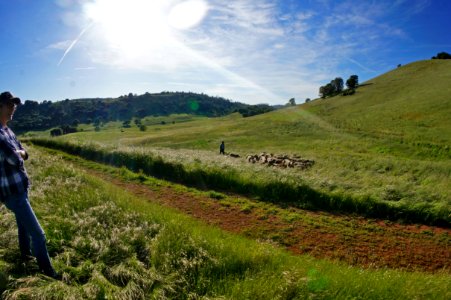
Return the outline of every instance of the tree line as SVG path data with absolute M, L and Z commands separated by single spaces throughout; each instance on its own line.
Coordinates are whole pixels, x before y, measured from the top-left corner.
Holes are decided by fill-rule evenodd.
M 245 117 L 275 110 L 271 105 L 250 105 L 219 97 L 214 97 L 203 94 L 188 92 L 165 92 L 158 93 L 147 93 L 140 95 L 131 93 L 115 98 L 91 98 L 71 100 L 68 99 L 56 102 L 48 101 L 39 102 L 27 99 L 23 104 L 18 106 L 15 118 L 9 125 L 19 133 L 34 130 L 45 130 L 57 127 L 61 129 L 62 134 L 71 132 L 79 123 L 96 124 L 105 123 L 109 121 L 124 121 L 147 116 L 166 116 L 172 114 L 184 114 L 201 115 L 211 117 L 223 116 L 235 112 L 239 112 Z
M 450 54 L 446 52 L 441 52 L 439 53 L 435 56 L 432 57 L 432 59 L 451 59 L 451 54 Z

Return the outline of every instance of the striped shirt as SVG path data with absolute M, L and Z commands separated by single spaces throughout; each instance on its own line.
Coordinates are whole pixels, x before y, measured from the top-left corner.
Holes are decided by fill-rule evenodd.
M 29 186 L 29 180 L 24 165 L 24 161 L 17 150 L 25 150 L 17 139 L 14 133 L 6 126 L 1 128 L 0 129 L 0 200 L 3 200 L 3 198 L 12 194 L 17 194 L 26 192 Z M 28 155 L 24 158 L 27 159 Z

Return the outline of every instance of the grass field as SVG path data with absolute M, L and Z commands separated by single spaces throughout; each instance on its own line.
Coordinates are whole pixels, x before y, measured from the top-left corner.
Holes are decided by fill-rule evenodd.
M 140 171 L 134 172 L 124 167 L 117 167 L 91 161 L 53 149 L 38 147 L 50 155 L 58 155 L 65 160 L 78 166 L 84 170 L 135 195 L 177 210 L 209 224 L 230 232 L 240 234 L 249 238 L 277 245 L 297 255 L 307 254 L 321 259 L 325 258 L 345 262 L 351 265 L 367 268 L 391 268 L 409 271 L 432 272 L 449 270 L 451 259 L 449 248 L 451 244 L 451 229 L 415 224 L 404 224 L 382 220 L 318 211 L 311 211 L 266 202 L 233 194 L 194 188 L 149 176 Z
M 367 203 L 366 211 L 371 212 L 373 204 L 385 207 L 398 207 L 402 210 L 411 210 L 422 216 L 409 221 L 441 220 L 448 225 L 451 218 L 451 121 L 449 117 L 451 110 L 450 94 L 451 62 L 444 60 L 431 60 L 412 63 L 363 83 L 355 95 L 315 100 L 309 103 L 245 119 L 236 114 L 220 118 L 208 118 L 183 116 L 147 117 L 142 121 L 149 126 L 144 133 L 135 126 L 121 129 L 121 123 L 106 123 L 99 132 L 95 132 L 92 125 L 82 125 L 83 132 L 62 136 L 56 140 L 87 144 L 96 148 L 137 153 L 145 153 L 162 158 L 165 162 L 182 165 L 187 170 L 206 170 L 211 173 L 220 173 L 227 177 L 234 177 L 243 183 L 286 184 L 293 187 L 302 186 L 319 194 L 342 199 L 351 197 L 360 203 Z M 243 157 L 249 154 L 256 154 L 261 152 L 296 155 L 315 160 L 313 168 L 305 170 L 278 169 L 248 164 Z M 217 155 L 219 144 L 223 139 L 226 144 L 226 151 L 240 154 L 243 158 L 237 159 L 224 158 Z M 46 132 L 27 134 L 36 137 L 47 136 Z M 283 198 L 282 193 L 275 193 L 275 197 Z M 287 200 L 296 202 L 295 195 Z M 402 211 L 397 218 L 405 219 Z
M 415 272 L 411 273 L 391 270 L 367 270 L 333 262 L 313 259 L 307 256 L 295 257 L 268 244 L 255 242 L 208 227 L 188 217 L 130 195 L 122 190 L 81 170 L 77 166 L 62 160 L 58 155 L 50 155 L 33 147 L 29 147 L 30 159 L 26 165 L 33 183 L 30 195 L 33 206 L 46 232 L 50 254 L 57 270 L 63 274 L 63 282 L 55 281 L 36 274 L 31 266 L 26 267 L 19 263 L 14 218 L 3 206 L 0 227 L 0 287 L 3 299 L 79 299 L 83 298 L 100 299 L 344 299 L 450 299 L 451 281 L 448 273 L 425 274 Z

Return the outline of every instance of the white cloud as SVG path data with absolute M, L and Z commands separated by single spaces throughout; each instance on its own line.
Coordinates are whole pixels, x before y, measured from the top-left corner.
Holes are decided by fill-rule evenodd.
M 74 1 L 72 0 L 55 0 L 55 4 L 61 7 L 66 8 L 74 4 Z
M 303 21 L 311 19 L 314 15 L 317 15 L 314 12 L 310 11 L 305 11 L 303 12 L 297 13 L 296 15 L 296 19 L 299 20 Z
M 429 6 L 431 5 L 431 0 L 416 0 L 413 5 L 411 5 L 409 10 L 406 12 L 410 15 L 414 15 L 420 13 Z
M 97 68 L 95 67 L 77 67 L 73 69 L 77 71 L 91 70 L 95 70 Z
M 90 1 L 92 0 L 54 0 L 54 3 L 59 6 L 63 8 L 68 8 L 81 5 Z
M 48 50 L 49 49 L 66 50 L 72 43 L 74 41 L 70 40 L 67 40 L 63 41 L 57 42 L 47 46 Z

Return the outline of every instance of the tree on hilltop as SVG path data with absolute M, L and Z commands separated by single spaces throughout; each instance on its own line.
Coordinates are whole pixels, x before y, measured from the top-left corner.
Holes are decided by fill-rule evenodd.
M 336 93 L 335 84 L 334 86 L 333 81 L 330 81 L 332 82 L 325 85 L 326 86 L 321 86 L 319 90 L 319 96 L 322 98 L 324 98 L 335 95 Z
M 326 90 L 325 92 L 326 87 L 324 86 L 320 86 L 319 91 L 319 95 L 321 98 L 325 98 L 326 96 Z
M 351 75 L 349 79 L 346 81 L 346 85 L 348 89 L 355 89 L 358 85 L 358 76 L 356 75 Z
M 451 59 L 451 54 L 445 52 L 441 52 L 436 55 L 437 56 L 432 57 L 432 59 Z
M 320 87 L 319 92 L 320 97 L 323 98 L 334 96 L 342 92 L 343 91 L 344 83 L 342 78 L 340 77 L 336 77 L 335 79 L 331 80 L 331 82 L 325 85 Z
M 349 79 L 346 82 L 347 89 L 345 91 L 344 86 L 344 82 L 342 78 L 340 77 L 336 77 L 335 79 L 331 80 L 331 82 L 319 88 L 319 96 L 324 99 L 324 98 L 329 97 L 335 96 L 341 94 L 345 96 L 354 94 L 356 89 L 358 85 L 358 76 L 356 75 L 351 75 Z
M 292 99 L 289 99 L 288 103 L 285 105 L 290 106 L 296 106 L 295 98 L 290 98 Z
M 342 78 L 340 77 L 338 77 L 331 81 L 334 91 L 334 93 L 340 93 L 343 89 L 344 85 L 344 82 Z

